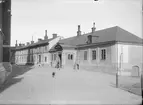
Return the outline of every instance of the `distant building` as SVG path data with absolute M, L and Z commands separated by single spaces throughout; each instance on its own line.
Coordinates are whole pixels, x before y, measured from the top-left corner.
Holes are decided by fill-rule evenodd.
M 16 42 L 15 55 L 15 63 L 19 65 L 34 64 L 32 65 L 46 64 L 50 64 L 50 59 L 51 59 L 49 55 L 49 49 L 57 43 L 61 38 L 60 36 L 57 36 L 57 34 L 53 34 L 53 37 L 49 39 L 48 40 L 47 31 L 45 31 L 45 34 L 44 39 L 40 39 L 39 37 L 38 42 L 34 43 L 34 41 L 31 41 L 31 43 L 27 42 L 27 45 L 23 44 L 19 44 L 19 46 Z
M 92 29 L 90 33 L 84 34 L 82 35 L 80 30 L 80 26 L 78 26 L 78 28 L 77 35 L 72 37 L 60 40 L 49 52 L 50 52 L 52 57 L 51 61 L 54 67 L 55 65 L 57 60 L 55 60 L 61 58 L 61 64 L 63 67 L 68 65 L 73 67 L 77 62 L 80 66 L 80 68 L 88 69 L 95 71 L 100 71 L 114 74 L 118 72 L 119 74 L 124 75 L 141 75 L 139 74 L 142 69 L 142 49 L 143 45 L 142 43 L 142 39 L 123 29 L 117 26 L 101 30 L 96 31 L 95 24 L 94 22 Z

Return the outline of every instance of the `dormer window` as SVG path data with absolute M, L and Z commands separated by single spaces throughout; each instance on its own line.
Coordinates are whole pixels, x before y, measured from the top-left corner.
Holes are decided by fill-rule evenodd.
M 87 44 L 93 43 L 92 42 L 92 35 L 88 35 L 87 38 Z

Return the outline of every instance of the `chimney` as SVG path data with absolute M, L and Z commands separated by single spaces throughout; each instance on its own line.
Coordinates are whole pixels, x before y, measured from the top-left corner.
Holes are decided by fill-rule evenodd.
M 30 45 L 29 41 L 28 43 L 27 41 L 27 45 Z
M 80 36 L 81 35 L 80 26 L 79 24 L 78 27 L 77 36 Z
M 31 44 L 34 44 L 34 41 L 31 41 Z
M 21 45 L 23 44 L 19 43 L 19 47 L 23 46 Z
M 17 41 L 16 39 L 16 42 L 15 47 L 17 47 L 18 46 Z
M 53 38 L 56 38 L 57 36 L 57 34 L 53 34 Z
M 40 38 L 38 38 L 38 42 L 42 41 L 42 39 Z
M 92 29 L 92 33 L 94 33 L 96 29 L 95 27 L 95 23 L 94 21 Z
M 44 40 L 48 40 L 47 31 L 46 29 L 45 32 Z

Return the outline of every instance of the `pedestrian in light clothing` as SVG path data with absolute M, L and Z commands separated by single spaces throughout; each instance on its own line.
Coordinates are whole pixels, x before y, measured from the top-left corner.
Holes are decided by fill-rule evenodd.
M 79 70 L 79 61 L 77 59 L 74 64 L 74 68 L 75 70 Z

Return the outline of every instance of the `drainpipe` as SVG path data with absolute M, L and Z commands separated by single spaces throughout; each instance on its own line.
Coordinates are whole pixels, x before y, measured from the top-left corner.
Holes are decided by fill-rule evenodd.
M 116 67 L 116 88 L 118 88 L 118 42 L 116 45 L 116 50 L 117 48 L 116 52 L 117 50 L 116 54 L 117 54 L 116 58 L 117 62 Z

